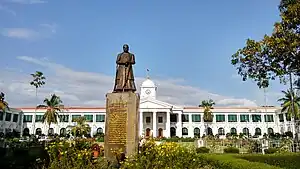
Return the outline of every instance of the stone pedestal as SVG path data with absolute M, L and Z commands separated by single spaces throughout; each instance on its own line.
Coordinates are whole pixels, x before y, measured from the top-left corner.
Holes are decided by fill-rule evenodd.
M 106 113 L 105 136 L 105 143 L 104 147 L 105 151 L 105 157 L 109 160 L 115 160 L 115 156 L 114 151 L 122 152 L 126 154 L 127 156 L 132 155 L 138 152 L 139 134 L 139 102 L 140 98 L 138 94 L 130 92 L 125 92 L 123 93 L 108 93 L 106 96 Z

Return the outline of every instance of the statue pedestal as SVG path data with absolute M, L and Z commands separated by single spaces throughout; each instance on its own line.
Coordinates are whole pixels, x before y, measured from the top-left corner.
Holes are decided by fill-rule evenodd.
M 139 134 L 138 135 L 139 129 L 139 102 L 140 98 L 138 94 L 131 92 L 125 92 L 123 93 L 108 93 L 106 96 L 106 115 L 105 134 L 104 153 L 105 157 L 109 160 L 114 160 L 116 159 L 115 155 L 115 151 L 123 153 L 128 156 L 132 155 L 138 152 Z

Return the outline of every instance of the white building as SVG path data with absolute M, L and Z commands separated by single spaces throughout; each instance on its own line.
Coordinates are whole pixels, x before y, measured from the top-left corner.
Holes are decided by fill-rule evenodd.
M 148 78 L 141 84 L 140 117 L 140 135 L 150 135 L 151 132 L 154 137 L 169 137 L 173 136 L 184 137 L 188 137 L 201 136 L 206 133 L 219 134 L 220 136 L 224 136 L 228 133 L 248 133 L 252 135 L 262 135 L 265 133 L 283 133 L 287 131 L 294 132 L 293 122 L 288 120 L 285 115 L 280 113 L 280 107 L 215 107 L 212 110 L 214 117 L 213 122 L 209 123 L 205 123 L 203 120 L 203 108 L 195 107 L 182 107 L 163 102 L 156 99 L 157 93 L 157 88 L 154 82 Z M 61 118 L 59 124 L 51 124 L 50 129 L 48 125 L 41 122 L 43 114 L 46 110 L 38 110 L 35 113 L 35 108 L 20 108 L 24 113 L 24 118 L 23 133 L 27 133 L 30 132 L 30 134 L 39 133 L 47 134 L 48 132 L 60 134 L 65 133 L 67 126 L 74 125 L 74 119 L 80 116 L 85 116 L 91 128 L 91 134 L 102 133 L 105 131 L 105 107 L 69 107 L 65 112 L 60 114 Z
M 23 118 L 23 112 L 18 109 L 10 108 L 5 111 L 5 114 L 1 109 L 0 112 L 0 133 L 4 133 L 4 134 L 15 131 L 21 133 L 22 131 L 23 121 L 22 116 Z

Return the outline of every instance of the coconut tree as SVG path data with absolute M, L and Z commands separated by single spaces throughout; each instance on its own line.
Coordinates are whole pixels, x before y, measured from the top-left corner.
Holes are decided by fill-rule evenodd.
M 297 94 L 293 91 L 289 90 L 285 91 L 282 91 L 282 92 L 284 95 L 284 97 L 277 100 L 280 102 L 281 102 L 282 109 L 281 110 L 282 113 L 287 113 L 288 118 L 289 117 L 293 117 L 295 118 L 300 117 L 300 111 L 299 113 L 300 103 L 300 97 L 296 95 Z
M 38 104 L 37 109 L 43 108 L 47 110 L 46 111 L 43 116 L 42 121 L 43 122 L 48 124 L 48 129 L 50 129 L 51 123 L 53 123 L 57 124 L 59 116 L 59 112 L 63 111 L 63 108 L 62 101 L 58 95 L 52 94 L 50 99 L 46 98 L 43 100 L 44 104 L 43 105 L 39 105 Z
M 8 104 L 5 100 L 5 95 L 2 91 L 0 94 L 0 111 L 1 109 L 4 113 L 8 108 L 9 110 Z
M 78 136 L 82 137 L 84 135 L 88 135 L 86 134 L 90 133 L 91 129 L 89 125 L 85 123 L 87 122 L 86 121 L 85 117 L 81 117 L 83 116 L 76 118 L 75 121 L 77 124 L 74 126 L 67 126 L 71 128 L 71 132 L 73 136 L 77 136 L 78 138 Z
M 43 87 L 41 86 L 45 85 L 45 81 L 46 79 L 43 73 L 39 71 L 35 71 L 37 72 L 31 74 L 31 75 L 33 79 L 30 83 L 30 85 L 35 87 L 35 92 L 36 100 L 38 103 L 38 88 Z M 33 132 L 35 129 L 35 119 L 33 122 Z M 34 117 L 36 117 L 36 111 L 35 109 Z
M 199 107 L 203 107 L 204 109 L 204 114 L 203 118 L 205 123 L 206 121 L 206 132 L 207 136 L 209 134 L 207 130 L 208 123 L 213 121 L 213 114 L 211 110 L 212 110 L 214 105 L 215 105 L 215 102 L 211 99 L 207 100 L 203 100 L 199 106 Z

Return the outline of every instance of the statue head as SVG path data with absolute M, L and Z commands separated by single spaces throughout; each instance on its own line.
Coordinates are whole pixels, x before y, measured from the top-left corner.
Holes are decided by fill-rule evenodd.
M 126 44 L 124 44 L 123 47 L 123 51 L 125 52 L 129 52 L 129 46 Z

